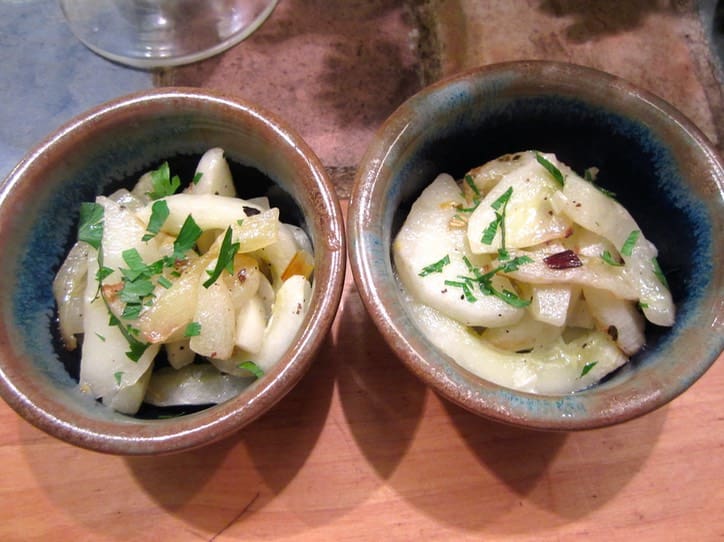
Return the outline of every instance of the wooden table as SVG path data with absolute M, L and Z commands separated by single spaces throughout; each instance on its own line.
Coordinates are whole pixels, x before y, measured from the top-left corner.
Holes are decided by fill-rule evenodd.
M 656 412 L 616 427 L 572 434 L 530 432 L 483 420 L 438 397 L 407 371 L 389 350 L 367 316 L 353 284 L 348 278 L 342 306 L 321 356 L 300 384 L 265 416 L 230 438 L 199 450 L 170 456 L 122 458 L 82 450 L 55 440 L 26 423 L 5 405 L 0 403 L 0 540 L 144 541 L 245 540 L 553 540 L 711 541 L 724 538 L 724 362 L 720 361 L 685 394 Z
M 344 296 L 333 330 L 318 360 L 299 385 L 264 417 L 226 440 L 196 451 L 164 457 L 114 457 L 78 449 L 41 433 L 0 402 L 0 541 L 51 540 L 94 541 L 295 540 L 584 540 L 724 541 L 724 362 L 721 358 L 688 392 L 654 413 L 617 427 L 571 434 L 529 432 L 480 419 L 438 397 L 407 372 L 384 343 L 364 310 L 349 273 Z M 354 167 L 375 127 L 409 94 L 431 80 L 473 65 L 520 58 L 546 58 L 579 62 L 621 75 L 663 96 L 687 113 L 720 148 L 724 114 L 721 86 L 705 47 L 694 2 L 587 2 L 512 0 L 426 2 L 411 20 L 402 2 L 346 3 L 297 2 L 284 0 L 260 32 L 228 53 L 202 63 L 155 76 L 153 85 L 180 84 L 218 88 L 256 100 L 290 121 L 314 147 L 331 173 L 341 197 L 346 197 Z M 418 57 L 408 45 L 416 39 L 424 42 Z M 130 79 L 112 70 L 108 78 Z M 11 75 L 0 76 L 5 89 Z M 133 72 L 134 85 L 145 83 Z

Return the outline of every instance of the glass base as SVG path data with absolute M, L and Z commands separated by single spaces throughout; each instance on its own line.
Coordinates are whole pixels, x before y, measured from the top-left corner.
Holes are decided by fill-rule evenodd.
M 253 33 L 269 17 L 279 0 L 60 0 L 60 5 L 71 29 L 78 39 L 94 52 L 112 61 L 138 68 L 155 68 L 177 66 L 205 59 L 228 49 Z

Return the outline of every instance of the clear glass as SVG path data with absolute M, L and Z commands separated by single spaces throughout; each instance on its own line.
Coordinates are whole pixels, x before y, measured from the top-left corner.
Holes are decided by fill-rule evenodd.
M 204 59 L 228 49 L 254 32 L 272 12 L 279 0 L 60 0 L 61 8 L 73 32 L 79 40 L 96 53 L 113 61 L 138 68 L 154 68 L 176 66 Z

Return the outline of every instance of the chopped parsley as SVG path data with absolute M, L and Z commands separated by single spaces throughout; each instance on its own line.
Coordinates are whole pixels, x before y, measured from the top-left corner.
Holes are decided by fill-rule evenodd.
M 620 251 L 621 254 L 625 256 L 631 256 L 636 243 L 640 235 L 640 230 L 633 230 L 629 235 L 625 241 Z
M 601 254 L 601 259 L 606 263 L 612 266 L 623 266 L 623 263 L 617 260 L 608 250 L 604 250 Z
M 220 248 L 220 252 L 216 262 L 215 268 L 209 273 L 210 278 L 202 284 L 205 288 L 209 288 L 219 277 L 224 269 L 231 274 L 233 273 L 233 266 L 234 258 L 240 246 L 239 242 L 233 243 L 231 242 L 232 236 L 232 230 L 229 226 L 226 231 Z
M 592 361 L 594 362 L 589 362 L 585 364 L 581 371 L 580 378 L 581 378 L 590 372 L 595 366 L 598 362 L 596 361 Z
M 652 258 L 652 264 L 654 269 L 654 273 L 663 286 L 669 288 L 668 282 L 660 266 L 656 257 Z
M 151 172 L 151 181 L 153 190 L 147 194 L 151 199 L 155 200 L 174 194 L 181 184 L 178 176 L 171 176 L 168 162 L 164 162 L 159 168 Z
M 495 211 L 495 217 L 485 229 L 481 239 L 481 243 L 491 245 L 499 227 L 501 231 L 501 249 L 505 250 L 506 231 L 505 226 L 505 217 L 507 205 L 513 192 L 513 188 L 511 185 L 504 193 L 491 204 L 491 208 Z
M 101 244 L 103 233 L 103 227 L 104 209 L 102 205 L 96 203 L 82 202 L 80 209 L 80 220 L 78 234 L 78 239 L 87 243 L 98 251 Z
M 157 200 L 152 205 L 152 211 L 147 228 L 147 233 L 141 238 L 145 242 L 151 239 L 157 234 L 158 234 L 170 213 L 167 202 L 164 200 Z
M 445 280 L 444 283 L 445 285 L 454 287 L 461 288 L 464 296 L 467 301 L 472 303 L 478 300 L 474 295 L 471 288 L 470 283 L 467 279 L 467 277 L 461 277 L 465 281 L 459 281 Z
M 565 179 L 562 173 L 558 167 L 557 167 L 538 152 L 535 153 L 537 162 L 547 170 L 560 187 L 563 187 L 565 183 Z
M 479 199 L 481 198 L 481 194 L 477 186 L 475 185 L 473 177 L 471 175 L 467 174 L 464 178 L 465 183 L 469 186 L 473 193 L 475 198 Z
M 199 336 L 201 332 L 201 324 L 198 322 L 190 322 L 186 327 L 184 333 L 184 337 L 190 337 Z
M 506 289 L 501 291 L 496 289 L 492 284 L 493 277 L 499 272 L 512 272 L 517 270 L 520 266 L 533 261 L 529 256 L 520 256 L 505 262 L 501 265 L 490 271 L 485 274 L 481 273 L 480 269 L 474 266 L 465 255 L 463 260 L 468 270 L 474 276 L 459 276 L 459 280 L 446 280 L 443 284 L 461 289 L 464 297 L 470 303 L 477 301 L 473 290 L 476 286 L 483 295 L 493 296 L 497 297 L 512 306 L 520 308 L 524 307 L 530 304 L 530 300 L 525 300 L 519 297 L 516 293 Z
M 264 372 L 257 364 L 252 361 L 247 361 L 240 363 L 237 367 L 248 371 L 254 375 L 257 379 L 264 376 Z
M 193 249 L 195 245 L 202 233 L 202 231 L 191 215 L 188 215 L 183 224 L 177 238 L 175 239 L 173 247 L 173 253 L 171 257 L 170 265 L 179 260 L 183 260 L 186 256 L 186 252 Z
M 423 268 L 418 275 L 424 277 L 430 274 L 435 273 L 440 273 L 446 265 L 450 264 L 450 259 L 449 255 L 445 255 L 443 258 Z

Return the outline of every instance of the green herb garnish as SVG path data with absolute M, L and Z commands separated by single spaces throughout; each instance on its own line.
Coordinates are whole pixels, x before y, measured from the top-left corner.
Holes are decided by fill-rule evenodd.
M 495 218 L 485 229 L 481 238 L 481 243 L 488 245 L 492 244 L 496 234 L 498 228 L 501 222 L 501 216 L 499 213 L 495 213 Z
M 618 261 L 608 250 L 604 250 L 600 256 L 603 261 L 608 264 L 612 266 L 623 266 L 624 264 Z
M 652 263 L 654 270 L 655 275 L 661 283 L 663 285 L 667 288 L 669 288 L 668 282 L 660 266 L 656 257 L 652 258 Z
M 590 372 L 598 362 L 596 361 L 592 361 L 594 362 L 589 362 L 585 364 L 582 370 L 579 378 L 581 378 Z
M 152 210 L 147 229 L 147 233 L 142 237 L 142 241 L 147 241 L 153 238 L 157 234 L 158 234 L 170 213 L 167 202 L 164 200 L 154 201 L 152 205 Z
M 198 184 L 201 179 L 203 175 L 203 173 L 201 172 L 196 172 L 192 179 L 192 183 L 195 185 Z
M 192 337 L 200 335 L 201 331 L 201 324 L 197 322 L 190 322 L 186 327 L 184 333 L 184 337 Z
M 152 199 L 159 199 L 174 194 L 180 186 L 180 180 L 178 176 L 171 177 L 168 162 L 164 162 L 159 168 L 151 172 L 151 179 L 153 190 L 147 194 Z
M 649 304 L 645 302 L 639 301 L 638 306 L 642 309 L 647 309 L 649 308 Z
M 491 204 L 491 208 L 495 211 L 495 218 L 484 230 L 481 242 L 485 244 L 491 244 L 495 237 L 498 227 L 500 228 L 501 234 L 501 249 L 505 252 L 506 244 L 506 237 L 505 218 L 507 205 L 513 192 L 513 188 L 511 185 L 504 193 Z
M 264 376 L 264 372 L 257 364 L 252 361 L 246 361 L 237 365 L 238 368 L 246 370 L 253 374 L 257 379 Z
M 78 234 L 78 239 L 87 243 L 98 251 L 103 235 L 103 228 L 104 208 L 99 204 L 95 203 L 83 202 L 80 208 L 80 220 Z
M 620 251 L 621 254 L 625 256 L 631 256 L 635 245 L 640 235 L 640 230 L 633 230 L 629 235 L 625 241 Z
M 445 255 L 442 259 L 427 266 L 422 269 L 418 275 L 422 277 L 426 276 L 433 273 L 440 273 L 446 265 L 450 264 L 450 259 L 449 255 Z
M 171 288 L 173 284 L 170 280 L 163 276 L 159 276 L 157 280 L 158 284 L 164 288 L 167 289 Z
M 186 252 L 192 250 L 202 233 L 201 229 L 194 220 L 192 216 L 188 215 L 182 226 L 178 236 L 174 242 L 174 249 L 171 258 L 170 265 L 179 260 L 183 260 L 186 256 Z
M 469 186 L 473 193 L 475 197 L 479 199 L 481 196 L 481 194 L 477 186 L 475 185 L 474 180 L 471 175 L 467 174 L 466 174 L 464 178 L 464 180 L 468 186 Z
M 209 288 L 218 278 L 224 269 L 231 274 L 233 273 L 233 264 L 234 258 L 240 246 L 239 242 L 233 243 L 231 242 L 232 236 L 232 230 L 229 226 L 226 231 L 220 248 L 220 252 L 216 262 L 215 268 L 210 273 L 210 278 L 202 284 L 205 288 Z
M 537 162 L 541 165 L 547 170 L 560 187 L 563 187 L 565 183 L 565 179 L 562 173 L 558 167 L 557 167 L 543 156 L 537 152 L 535 154 Z
M 106 342 L 106 337 L 102 335 L 101 334 L 96 332 L 95 334 L 102 342 Z
M 119 385 L 120 386 L 122 381 L 122 377 L 124 373 L 123 371 L 119 371 L 114 373 L 114 377 L 116 381 L 117 385 Z
M 444 283 L 445 285 L 454 287 L 462 289 L 465 299 L 469 302 L 474 302 L 478 300 L 474 295 L 470 286 L 467 280 L 463 282 L 459 281 L 446 280 Z M 467 279 L 465 276 L 463 279 Z

